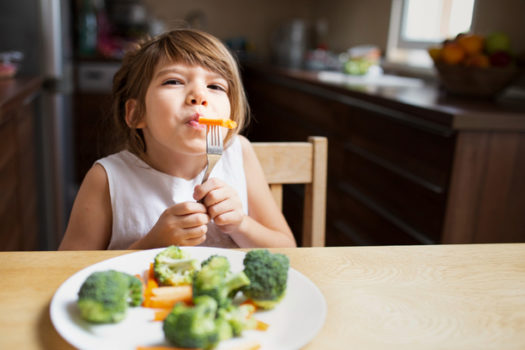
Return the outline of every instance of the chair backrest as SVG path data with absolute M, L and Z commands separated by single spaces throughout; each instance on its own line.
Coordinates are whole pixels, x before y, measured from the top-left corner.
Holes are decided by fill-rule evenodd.
M 278 206 L 282 211 L 282 185 L 287 184 L 305 184 L 303 218 L 302 246 L 325 246 L 326 196 L 327 166 L 327 137 L 311 136 L 307 142 L 252 142 L 254 149 L 261 164 L 273 195 Z

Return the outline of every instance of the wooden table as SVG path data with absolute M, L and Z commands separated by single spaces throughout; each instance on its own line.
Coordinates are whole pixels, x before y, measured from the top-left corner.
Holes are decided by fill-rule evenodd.
M 452 349 L 456 350 L 467 349 L 525 349 L 525 244 L 492 244 L 486 245 L 384 246 L 380 247 L 353 247 L 274 249 L 288 255 L 293 267 L 308 277 L 320 288 L 326 299 L 328 308 L 325 326 L 305 349 L 309 350 L 350 349 Z M 79 252 L 0 252 L 0 274 L 1 278 L 0 299 L 0 349 L 72 349 L 54 329 L 49 316 L 49 304 L 57 288 L 71 275 L 80 269 L 105 259 L 127 253 L 123 251 L 83 251 Z

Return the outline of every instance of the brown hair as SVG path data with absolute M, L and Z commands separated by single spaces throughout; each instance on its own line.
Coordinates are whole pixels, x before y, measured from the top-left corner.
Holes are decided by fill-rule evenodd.
M 225 141 L 226 146 L 231 138 L 245 127 L 248 121 L 249 114 L 248 105 L 236 61 L 228 50 L 219 39 L 205 32 L 193 29 L 183 28 L 167 32 L 138 45 L 134 50 L 128 52 L 123 59 L 122 66 L 114 76 L 112 93 L 113 101 L 112 111 L 113 123 L 116 132 L 113 136 L 114 145 L 113 150 L 125 148 L 138 155 L 144 154 L 146 147 L 142 131 L 128 126 L 125 119 L 125 103 L 130 99 L 137 99 L 135 113 L 132 117 L 131 124 L 136 125 L 141 119 L 145 112 L 145 95 L 157 64 L 164 59 L 173 62 L 179 62 L 191 65 L 199 65 L 222 76 L 228 83 L 228 95 L 231 107 L 231 119 L 237 122 L 238 128 L 228 131 Z

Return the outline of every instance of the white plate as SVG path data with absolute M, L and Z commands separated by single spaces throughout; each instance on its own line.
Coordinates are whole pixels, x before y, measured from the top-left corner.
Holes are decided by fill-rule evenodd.
M 135 350 L 137 346 L 169 345 L 165 340 L 162 329 L 162 322 L 152 321 L 154 313 L 152 309 L 137 307 L 130 307 L 126 318 L 121 323 L 105 325 L 93 325 L 81 319 L 76 305 L 78 289 L 92 272 L 113 269 L 131 274 L 143 273 L 162 248 L 136 252 L 109 259 L 90 266 L 74 274 L 59 287 L 52 300 L 50 307 L 51 320 L 58 333 L 71 344 L 80 349 L 126 349 Z M 307 344 L 317 333 L 323 325 L 326 315 L 326 301 L 316 285 L 298 271 L 290 268 L 286 296 L 274 310 L 256 312 L 256 318 L 271 325 L 266 331 L 245 331 L 241 337 L 221 342 L 216 350 L 226 350 L 233 345 L 253 340 L 258 341 L 265 350 L 296 350 Z M 237 272 L 243 269 L 244 252 L 217 248 L 197 247 L 182 247 L 193 257 L 202 261 L 213 254 L 223 255 L 229 259 L 232 271 Z

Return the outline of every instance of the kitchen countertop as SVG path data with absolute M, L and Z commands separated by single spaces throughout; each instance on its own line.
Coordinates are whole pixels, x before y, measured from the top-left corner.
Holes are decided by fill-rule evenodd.
M 390 110 L 403 111 L 422 120 L 454 130 L 492 130 L 525 131 L 525 98 L 511 98 L 503 96 L 495 100 L 454 96 L 446 93 L 434 83 L 415 78 L 406 78 L 390 75 L 386 75 L 375 78 L 352 77 L 336 72 L 321 72 L 293 69 L 287 69 L 261 64 L 245 63 L 243 67 L 243 73 L 256 74 L 261 74 L 267 79 L 292 87 L 303 90 L 345 103 L 363 105 L 377 109 L 383 107 L 386 114 Z
M 271 249 L 285 254 L 290 258 L 291 266 L 306 276 L 318 286 L 327 301 L 327 317 L 323 328 L 304 349 L 365 349 L 369 350 L 416 349 L 426 350 L 451 349 L 520 350 L 525 348 L 525 244 L 488 244 L 484 245 L 442 245 Z M 49 304 L 56 290 L 68 277 L 83 268 L 106 259 L 128 253 L 130 251 L 78 251 L 74 252 L 0 252 L 0 273 L 3 282 L 0 291 L 0 349 L 72 349 L 54 329 L 49 316 Z

